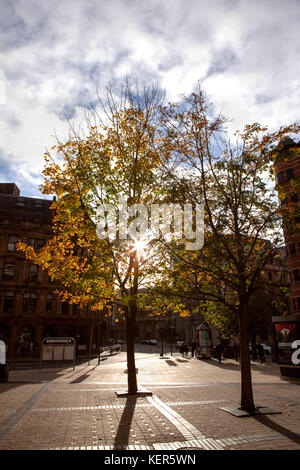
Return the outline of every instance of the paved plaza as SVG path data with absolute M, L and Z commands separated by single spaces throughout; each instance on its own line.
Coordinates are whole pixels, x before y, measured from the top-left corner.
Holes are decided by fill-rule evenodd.
M 221 407 L 239 404 L 240 392 L 240 376 L 239 363 L 227 358 L 220 366 L 216 360 L 202 361 L 195 358 L 184 358 L 178 353 L 168 354 L 162 359 L 155 347 L 140 346 L 136 358 L 139 386 L 153 391 L 152 397 L 137 397 L 118 398 L 114 392 L 127 389 L 126 352 L 103 359 L 99 365 L 96 359 L 77 366 L 74 371 L 72 367 L 60 368 L 11 370 L 8 383 L 0 383 L 0 450 L 42 449 L 121 450 L 171 450 L 189 448 L 204 450 L 259 450 L 300 449 L 300 389 L 298 384 L 280 380 L 278 366 L 270 361 L 264 364 L 252 363 L 252 372 L 255 401 L 257 406 L 265 406 L 282 413 L 261 416 L 237 418 L 223 411 Z

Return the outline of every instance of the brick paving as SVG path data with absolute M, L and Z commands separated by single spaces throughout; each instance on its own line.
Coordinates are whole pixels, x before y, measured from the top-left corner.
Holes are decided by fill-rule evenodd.
M 136 356 L 139 384 L 152 390 L 154 397 L 136 397 L 117 398 L 115 390 L 127 389 L 126 358 L 124 353 L 109 358 L 98 366 L 96 361 L 76 367 L 75 372 L 71 368 L 11 371 L 10 382 L 0 384 L 0 449 L 154 449 L 159 450 L 189 447 L 216 450 L 300 449 L 300 385 L 280 380 L 277 366 L 270 362 L 263 364 L 253 363 L 252 368 L 255 403 L 281 412 L 281 414 L 241 418 L 237 418 L 221 410 L 221 406 L 238 405 L 240 395 L 239 376 L 239 364 L 227 359 L 220 367 L 216 361 L 200 361 L 196 359 L 186 359 L 177 354 L 161 360 L 158 353 L 139 352 Z

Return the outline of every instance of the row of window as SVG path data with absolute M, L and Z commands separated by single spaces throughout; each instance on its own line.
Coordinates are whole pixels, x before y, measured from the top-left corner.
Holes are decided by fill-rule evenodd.
M 43 208 L 43 202 L 35 201 L 37 202 L 32 203 L 32 201 L 29 201 L 30 203 L 30 207 L 34 209 L 35 210 L 42 210 Z M 25 198 L 24 198 L 21 197 L 16 200 L 16 206 L 19 207 L 25 207 L 28 203 L 28 200 Z
M 32 218 L 32 217 L 29 219 L 15 216 L 11 217 L 1 215 L 0 218 L 0 224 L 9 224 L 9 223 L 13 225 L 27 224 L 29 223 L 36 226 L 40 226 L 45 223 L 49 223 L 48 220 L 39 218 Z
M 28 238 L 26 244 L 35 249 L 35 251 L 38 251 L 43 248 L 44 244 L 45 244 L 45 240 L 42 239 Z M 8 243 L 7 250 L 11 252 L 15 252 L 17 243 L 18 243 L 19 237 L 18 235 L 10 235 L 8 238 Z
M 5 264 L 3 270 L 3 279 L 6 280 L 13 280 L 15 277 L 16 268 L 15 264 Z M 29 264 L 28 271 L 27 280 L 30 281 L 37 281 L 38 277 L 38 265 Z
M 268 280 L 271 281 L 276 280 L 283 283 L 286 283 L 287 279 L 286 272 L 273 272 L 269 271 L 268 274 Z
M 279 184 L 292 179 L 294 178 L 294 169 L 292 168 L 288 168 L 290 169 L 286 169 L 286 171 L 280 171 L 277 175 Z M 286 179 L 285 176 L 285 172 L 286 174 Z
M 33 314 L 36 312 L 38 297 L 36 293 L 32 292 L 28 292 L 23 295 L 23 300 L 22 309 L 24 314 Z M 15 302 L 15 295 L 13 291 L 6 291 L 4 297 L 3 308 L 3 312 L 9 312 L 13 311 Z M 46 297 L 45 306 L 45 313 L 52 314 L 54 309 L 54 300 L 52 294 L 48 294 Z M 69 313 L 70 304 L 67 302 L 61 302 L 61 313 L 65 315 Z M 78 304 L 72 304 L 72 314 L 74 315 L 78 314 L 79 308 Z

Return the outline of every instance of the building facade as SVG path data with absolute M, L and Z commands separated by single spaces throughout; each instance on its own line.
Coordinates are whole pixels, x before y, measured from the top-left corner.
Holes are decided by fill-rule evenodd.
M 276 150 L 276 156 L 275 167 L 279 193 L 281 199 L 282 211 L 284 218 L 284 229 L 290 285 L 290 297 L 289 314 L 292 315 L 300 316 L 300 144 L 295 142 L 289 138 L 285 138 L 279 145 Z
M 20 196 L 20 192 L 15 184 L 1 183 L 0 188 L 0 339 L 4 340 L 7 345 L 7 358 L 38 358 L 42 339 L 48 336 L 54 337 L 67 336 L 76 338 L 77 355 L 82 355 L 97 351 L 100 344 L 105 344 L 108 333 L 107 325 L 103 320 L 103 313 L 90 311 L 85 307 L 60 301 L 59 297 L 56 293 L 55 285 L 50 279 L 46 271 L 26 260 L 23 254 L 17 251 L 16 246 L 20 239 L 37 250 L 41 249 L 51 234 L 51 222 L 52 212 L 50 208 L 52 201 L 48 200 Z

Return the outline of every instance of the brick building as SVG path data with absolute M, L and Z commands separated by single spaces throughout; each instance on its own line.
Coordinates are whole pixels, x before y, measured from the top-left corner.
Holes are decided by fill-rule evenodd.
M 295 143 L 291 138 L 286 138 L 281 141 L 276 150 L 276 156 L 275 167 L 280 198 L 281 196 L 282 212 L 288 217 L 284 217 L 284 231 L 287 254 L 287 261 L 289 274 L 291 299 L 290 304 L 290 315 L 296 315 L 300 317 L 300 143 Z
M 43 246 L 47 238 L 51 237 L 51 200 L 47 200 L 20 196 L 20 192 L 15 184 L 4 183 L 0 185 L 0 339 L 4 340 L 8 346 L 8 358 L 38 357 L 41 340 L 47 336 L 70 336 L 75 338 L 77 342 L 77 354 L 86 354 L 105 342 L 104 337 L 108 334 L 106 325 L 103 320 L 101 312 L 92 312 L 78 305 L 61 302 L 59 298 L 55 293 L 55 287 L 46 272 L 39 267 L 28 262 L 21 253 L 16 251 L 16 245 L 19 239 L 25 241 L 37 250 Z

